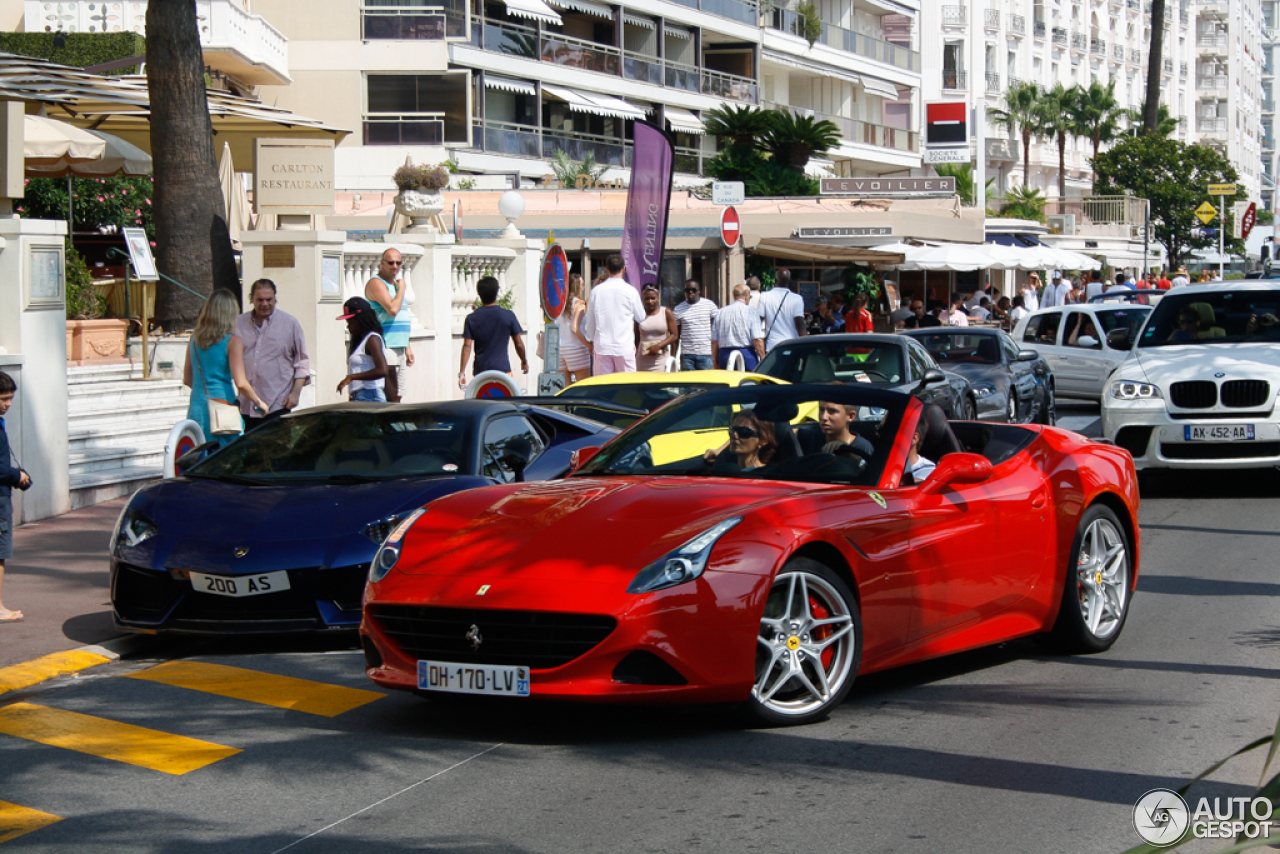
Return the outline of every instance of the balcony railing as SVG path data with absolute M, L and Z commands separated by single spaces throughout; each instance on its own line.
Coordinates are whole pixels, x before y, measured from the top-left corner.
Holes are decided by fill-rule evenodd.
M 1128 62 L 1133 65 L 1141 65 L 1143 58 L 1143 52 L 1137 49 L 1130 49 L 1128 57 Z
M 1025 35 L 1025 16 L 1017 14 L 1010 14 L 1008 17 L 1007 26 L 1008 32 L 1012 35 L 1020 36 Z
M 919 52 L 900 45 L 842 28 L 824 21 L 822 25 L 822 31 L 817 41 L 830 47 L 910 71 L 918 71 L 920 67 Z M 795 11 L 775 8 L 770 25 L 777 30 L 803 36 L 804 32 L 803 21 Z
M 1262 150 L 1270 152 L 1275 150 L 1275 140 L 1271 137 L 1263 137 L 1261 141 Z
M 465 38 L 466 4 L 460 0 L 436 0 L 439 8 L 416 6 L 367 6 L 362 9 L 362 39 L 367 40 L 441 40 L 447 38 Z
M 1162 63 L 1162 69 L 1164 74 L 1172 74 L 1174 69 L 1173 59 L 1165 58 Z
M 1202 133 L 1225 133 L 1227 129 L 1227 119 L 1222 117 L 1206 117 L 1196 116 L 1196 131 Z
M 582 161 L 589 153 L 598 164 L 628 168 L 630 164 L 631 146 L 626 140 L 598 135 L 557 130 L 513 123 L 479 119 L 474 119 L 473 124 L 477 141 L 482 150 L 493 153 L 534 158 L 551 158 L 556 150 L 562 150 L 573 159 Z
M 1051 40 L 1053 44 L 1066 46 L 1068 44 L 1069 36 L 1066 29 L 1059 27 L 1054 27 L 1052 30 Z
M 532 59 L 647 83 L 752 103 L 757 102 L 758 86 L 752 79 L 675 62 L 557 34 L 543 35 L 540 41 L 536 29 L 512 24 L 500 24 L 485 20 L 473 20 L 471 44 L 497 54 Z
M 701 153 L 698 149 L 675 146 L 674 151 L 674 172 L 697 175 L 702 175 L 702 160 Z
M 758 25 L 759 9 L 758 3 L 751 0 L 672 0 L 688 8 L 697 9 L 715 15 L 754 26 Z
M 1089 45 L 1090 53 L 1094 55 L 1105 56 L 1107 46 L 1105 40 L 1091 38 Z
M 967 8 L 963 5 L 942 5 L 942 22 L 944 26 L 966 26 L 968 21 L 967 12 Z
M 1022 79 L 1012 75 L 1008 75 L 1008 86 L 1010 90 L 1020 87 L 1024 82 Z
M 953 70 L 951 71 L 943 70 L 943 90 L 967 90 L 967 77 L 966 72 Z
M 1179 62 L 1179 76 L 1185 78 L 1188 73 L 1188 63 L 1184 62 Z
M 1000 80 L 1000 75 L 993 73 L 986 73 L 986 91 L 989 93 L 998 93 L 1001 91 Z
M 1261 110 L 1265 113 L 1275 113 L 1275 101 L 1272 99 L 1263 99 L 1261 102 Z
M 466 140 L 445 140 L 445 112 L 428 112 L 407 114 L 369 114 L 365 116 L 363 127 L 363 145 L 440 145 L 446 142 L 466 142 Z
M 1116 62 L 1124 62 L 1126 55 L 1126 48 L 1121 44 L 1112 44 L 1112 59 Z
M 984 10 L 984 28 L 993 31 L 998 31 L 1000 28 L 1000 9 L 988 8 Z
M 1202 48 L 1223 47 L 1227 47 L 1229 43 L 1229 37 L 1227 33 L 1199 33 L 1196 39 L 1196 46 Z
M 1071 48 L 1082 52 L 1086 50 L 1088 46 L 1088 37 L 1081 33 L 1072 33 L 1070 37 L 1070 44 Z
M 1040 40 L 1044 40 L 1046 35 L 1046 24 L 1042 21 L 1034 21 L 1033 28 L 1034 37 Z
M 769 102 L 762 102 L 765 107 L 783 109 L 797 115 L 805 115 L 833 122 L 838 128 L 843 139 L 849 142 L 906 152 L 919 152 L 918 133 L 904 129 L 874 124 L 851 118 L 826 114 L 803 108 Z
M 1200 90 L 1227 90 L 1229 87 L 1229 76 L 1225 74 L 1210 74 L 1208 75 L 1197 75 L 1196 82 L 1196 88 Z

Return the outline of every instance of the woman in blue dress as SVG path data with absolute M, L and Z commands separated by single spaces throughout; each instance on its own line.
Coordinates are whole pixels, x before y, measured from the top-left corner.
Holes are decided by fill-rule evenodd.
M 241 434 L 215 435 L 211 434 L 208 401 L 212 399 L 232 404 L 237 402 L 237 389 L 251 400 L 256 410 L 265 412 L 267 407 L 248 382 L 244 371 L 242 342 L 232 333 L 239 310 L 234 296 L 226 289 L 218 289 L 211 295 L 197 319 L 184 369 L 184 383 L 192 389 L 187 418 L 200 425 L 206 440 L 225 445 Z

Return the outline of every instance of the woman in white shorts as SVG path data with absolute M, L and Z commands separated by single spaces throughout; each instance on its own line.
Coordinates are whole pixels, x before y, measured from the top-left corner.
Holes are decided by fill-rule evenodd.
M 565 375 L 565 386 L 591 375 L 591 354 L 583 325 L 587 305 L 583 298 L 584 280 L 580 274 L 574 273 L 569 276 L 567 303 L 556 322 L 559 329 L 559 361 L 558 370 Z

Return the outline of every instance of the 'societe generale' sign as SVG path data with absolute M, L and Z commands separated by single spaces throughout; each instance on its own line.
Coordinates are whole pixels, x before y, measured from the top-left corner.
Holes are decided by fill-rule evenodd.
M 255 145 L 254 200 L 256 213 L 324 215 L 333 213 L 335 200 L 334 177 L 334 146 L 332 140 L 304 139 L 260 139 Z
M 820 183 L 820 192 L 824 195 L 842 195 L 875 198 L 916 197 L 938 196 L 942 197 L 955 195 L 956 189 L 954 176 L 923 178 L 821 178 Z

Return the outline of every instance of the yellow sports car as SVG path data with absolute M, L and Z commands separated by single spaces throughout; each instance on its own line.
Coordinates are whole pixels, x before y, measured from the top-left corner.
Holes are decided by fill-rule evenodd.
M 651 412 L 680 396 L 698 391 L 752 385 L 773 386 L 789 384 L 776 378 L 754 373 L 723 370 L 707 370 L 672 373 L 644 372 L 619 373 L 588 377 L 562 390 L 558 396 L 602 400 Z M 670 431 L 661 438 L 662 446 L 651 449 L 654 464 L 660 465 L 666 462 L 693 457 L 724 444 L 729 424 L 714 414 L 720 410 L 708 409 L 703 411 L 704 423 L 691 423 L 682 431 Z M 624 428 L 637 419 L 602 410 L 593 411 L 588 407 L 575 408 L 576 414 Z M 793 423 L 816 419 L 816 404 L 799 413 Z

